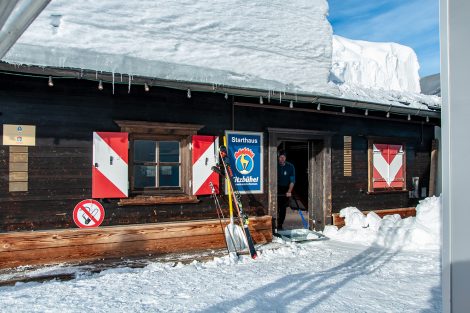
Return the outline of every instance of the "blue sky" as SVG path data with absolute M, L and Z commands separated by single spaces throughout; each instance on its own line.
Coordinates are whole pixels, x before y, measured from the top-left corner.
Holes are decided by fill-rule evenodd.
M 420 76 L 422 77 L 439 72 L 439 0 L 328 0 L 330 8 L 329 13 L 329 19 L 335 34 L 353 39 L 384 42 L 395 42 L 412 47 L 417 54 L 420 65 Z

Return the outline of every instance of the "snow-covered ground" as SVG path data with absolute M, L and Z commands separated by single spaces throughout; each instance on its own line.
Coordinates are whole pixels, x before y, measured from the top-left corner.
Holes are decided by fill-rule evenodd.
M 256 261 L 244 256 L 236 261 L 226 256 L 205 263 L 195 262 L 186 265 L 154 262 L 140 269 L 125 267 L 106 270 L 98 274 L 82 273 L 75 279 L 63 282 L 53 281 L 42 283 L 19 283 L 12 287 L 0 287 L 0 307 L 2 312 L 230 312 L 438 312 L 442 310 L 440 275 L 440 249 L 435 244 L 439 237 L 437 228 L 441 208 L 439 198 L 431 198 L 421 203 L 416 218 L 408 218 L 406 223 L 389 223 L 389 218 L 365 217 L 365 221 L 353 208 L 342 212 L 349 217 L 342 238 L 298 244 L 290 244 L 277 240 L 264 249 Z M 353 243 L 350 238 L 372 233 L 379 234 L 392 227 L 397 231 L 387 232 L 386 242 L 395 244 L 383 245 L 378 234 L 375 240 L 364 240 L 359 243 Z M 420 234 L 405 242 L 399 234 L 401 230 L 420 229 Z M 68 267 L 53 267 L 54 271 L 70 272 L 75 269 Z M 422 243 L 423 237 L 433 242 Z M 409 242 L 423 244 L 415 246 Z M 351 228 L 357 230 L 351 234 Z

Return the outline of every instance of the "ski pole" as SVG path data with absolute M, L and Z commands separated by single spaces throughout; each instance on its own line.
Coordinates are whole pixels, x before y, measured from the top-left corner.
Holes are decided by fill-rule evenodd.
M 216 210 L 221 228 L 223 237 L 226 244 L 227 250 L 229 255 L 230 255 L 230 251 L 228 243 L 224 232 L 224 229 L 221 218 L 221 215 L 223 219 L 225 218 L 219 202 L 215 192 L 215 189 L 212 183 L 212 182 L 209 183 L 211 190 L 213 199 L 216 206 Z M 236 248 L 235 242 L 233 238 L 231 233 L 229 231 L 229 235 L 237 257 L 239 256 L 239 253 Z

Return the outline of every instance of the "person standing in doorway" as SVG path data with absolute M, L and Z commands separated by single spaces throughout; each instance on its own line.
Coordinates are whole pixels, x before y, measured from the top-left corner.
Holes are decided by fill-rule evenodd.
M 277 229 L 282 231 L 286 213 L 286 209 L 289 205 L 289 202 L 292 195 L 292 191 L 295 183 L 295 168 L 292 163 L 286 161 L 286 152 L 282 150 L 278 152 L 277 181 L 278 189 L 277 193 L 278 215 Z

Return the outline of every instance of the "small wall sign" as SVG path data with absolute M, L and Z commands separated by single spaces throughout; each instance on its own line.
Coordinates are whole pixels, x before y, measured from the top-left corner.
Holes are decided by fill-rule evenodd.
M 73 219 L 76 225 L 80 228 L 91 228 L 100 226 L 104 219 L 105 213 L 103 206 L 97 201 L 92 199 L 87 199 L 78 203 L 75 207 L 73 211 Z
M 3 145 L 16 146 L 35 146 L 36 144 L 35 140 L 36 132 L 36 126 L 32 125 L 17 125 L 3 124 Z

